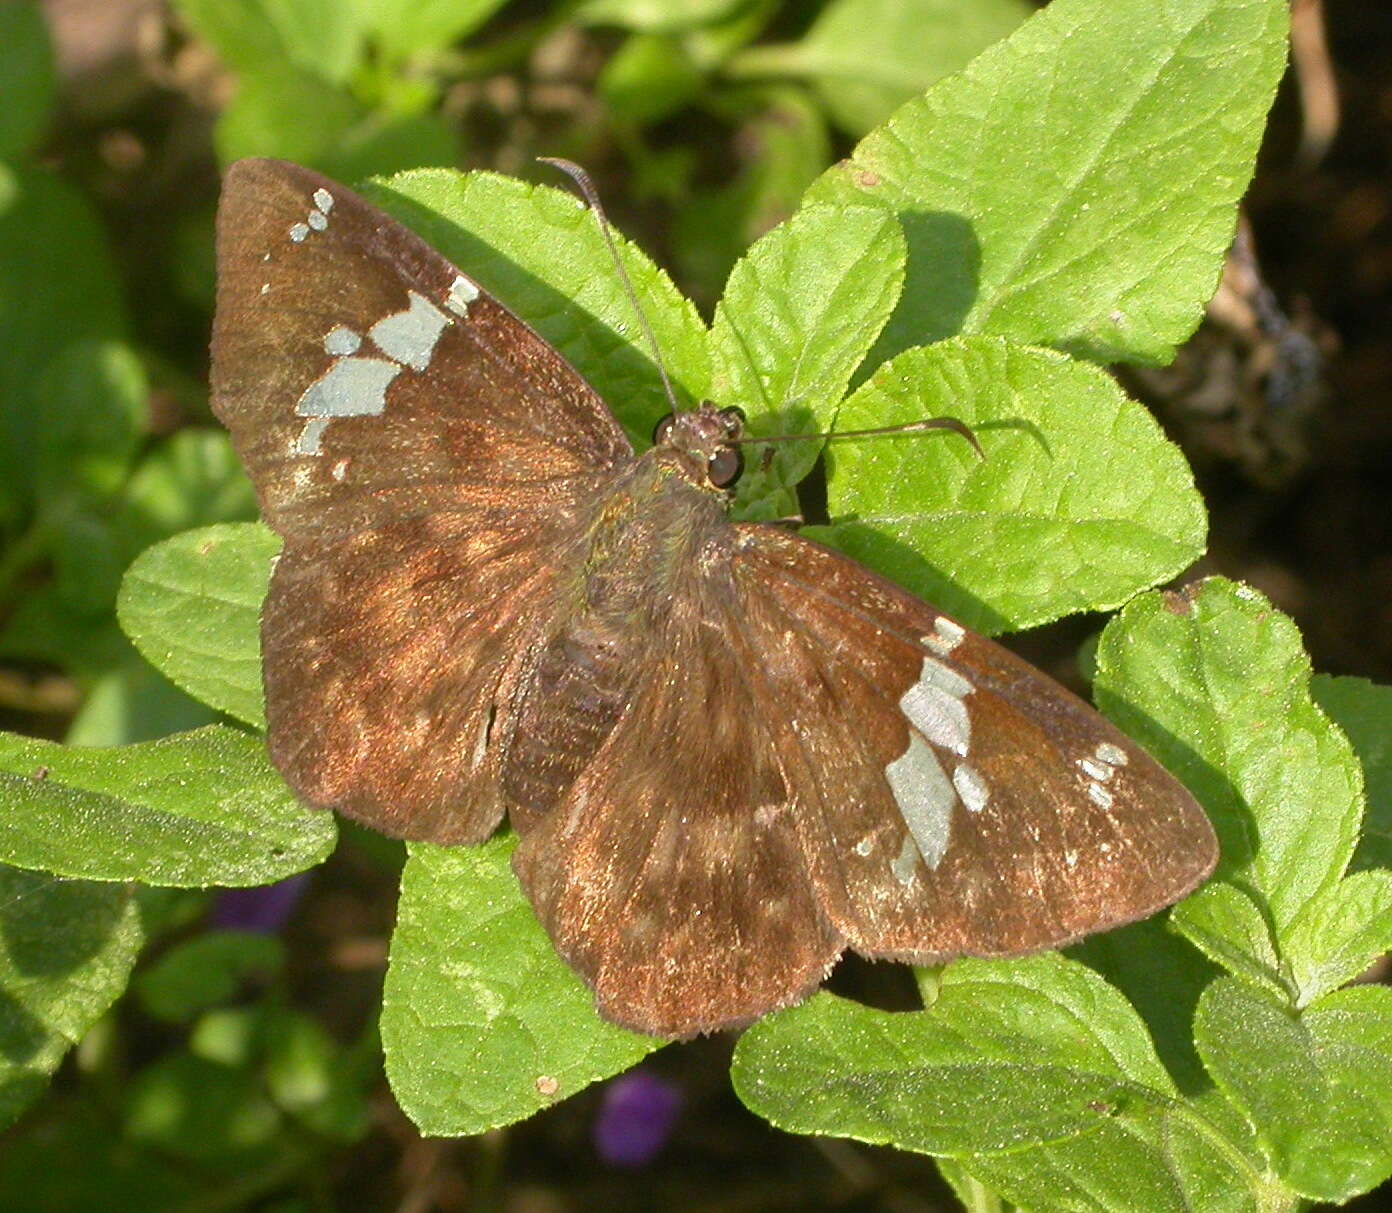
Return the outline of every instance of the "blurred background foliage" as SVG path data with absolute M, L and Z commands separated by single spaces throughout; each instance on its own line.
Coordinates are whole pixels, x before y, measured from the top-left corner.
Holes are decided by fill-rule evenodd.
M 146 545 L 190 527 L 255 517 L 254 497 L 206 403 L 207 339 L 213 296 L 212 230 L 220 166 L 246 154 L 287 157 L 347 181 L 422 165 L 484 167 L 550 181 L 535 156 L 568 156 L 593 172 L 615 224 L 642 243 L 708 313 L 737 255 L 793 209 L 807 184 L 893 109 L 1013 29 L 1035 6 L 1018 0 L 8 0 L 0 5 L 0 727 L 81 744 L 123 744 L 202 724 L 213 716 L 143 663 L 115 625 L 114 602 L 122 571 Z M 0 1207 L 186 1209 L 727 1207 L 706 1186 L 711 1166 L 735 1178 L 747 1208 L 945 1208 L 929 1160 L 773 1133 L 729 1095 L 727 1040 L 689 1045 L 677 1096 L 658 1054 L 637 1086 L 588 1093 L 502 1136 L 453 1143 L 421 1140 L 383 1091 L 374 1023 L 399 854 L 395 844 L 349 829 L 335 859 L 312 878 L 234 896 L 146 889 L 136 905 L 146 937 L 162 941 L 129 998 L 80 1043 L 49 1100 L 10 1131 L 0 1151 Z M 1385 156 L 1392 124 L 1392 21 L 1381 6 L 1295 4 L 1320 35 L 1297 50 L 1248 212 L 1287 331 L 1301 333 L 1319 385 L 1294 399 L 1270 386 L 1282 359 L 1230 318 L 1214 314 L 1176 370 L 1134 382 L 1184 443 L 1214 511 L 1214 565 L 1254 582 L 1303 625 L 1318 669 L 1392 675 L 1392 519 L 1382 487 L 1392 446 L 1388 350 L 1392 225 Z M 646 1098 L 686 1126 L 661 1165 L 636 1187 L 622 1168 L 654 1164 L 619 1122 Z M 1076 683 L 1075 647 L 1096 624 L 1066 623 L 1023 641 L 1025 652 Z M 0 900 L 17 903 L 39 877 L 7 872 Z M 24 1092 L 0 1092 L 0 1109 L 23 1106 Z M 1322 38 L 1327 20 L 1339 88 Z

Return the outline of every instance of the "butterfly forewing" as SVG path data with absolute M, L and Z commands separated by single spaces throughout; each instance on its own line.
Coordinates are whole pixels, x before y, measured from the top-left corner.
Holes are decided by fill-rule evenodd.
M 853 949 L 865 955 L 931 962 L 957 955 L 1013 955 L 1056 945 L 1148 915 L 1183 896 L 1210 872 L 1216 859 L 1216 840 L 1203 812 L 1178 782 L 1103 717 L 1020 659 L 828 549 L 766 527 L 745 527 L 738 563 L 764 708 L 776 724 L 784 774 L 794 789 L 800 835 L 820 903 Z
M 489 744 L 528 639 L 543 622 L 559 572 L 610 476 L 633 459 L 627 441 L 600 399 L 552 348 L 419 238 L 338 184 L 292 164 L 250 159 L 229 170 L 218 219 L 219 293 L 213 345 L 213 402 L 257 488 L 264 516 L 286 541 L 264 609 L 262 627 L 269 747 L 277 766 L 306 800 L 334 807 L 393 834 L 444 841 L 481 840 L 496 826 L 502 811 Z

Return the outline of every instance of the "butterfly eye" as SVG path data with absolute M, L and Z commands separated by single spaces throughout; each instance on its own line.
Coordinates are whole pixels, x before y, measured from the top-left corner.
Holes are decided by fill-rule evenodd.
M 708 479 L 712 485 L 718 488 L 726 488 L 733 484 L 739 477 L 743 469 L 743 458 L 741 450 L 734 447 L 721 447 L 709 460 L 707 470 Z
M 669 439 L 675 420 L 675 414 L 667 414 L 656 423 L 652 435 L 652 445 L 659 445 L 664 443 Z
M 743 409 L 737 406 L 728 406 L 720 410 L 720 415 L 725 422 L 727 431 L 732 438 L 742 434 L 748 419 Z

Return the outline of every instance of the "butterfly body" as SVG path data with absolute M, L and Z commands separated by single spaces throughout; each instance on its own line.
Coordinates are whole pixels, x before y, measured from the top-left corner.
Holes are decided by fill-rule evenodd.
M 266 519 L 285 540 L 262 615 L 270 756 L 299 795 L 401 837 L 447 844 L 481 842 L 506 818 L 520 837 L 513 864 L 541 923 L 614 1022 L 674 1037 L 738 1025 L 806 996 L 843 951 L 925 963 L 962 955 L 1021 955 L 1148 915 L 1195 887 L 1217 858 L 1212 830 L 1189 794 L 1131 739 L 1026 663 L 855 563 L 782 528 L 732 522 L 726 489 L 738 473 L 738 418 L 710 405 L 676 415 L 638 456 L 602 401 L 552 347 L 423 241 L 339 185 L 291 164 L 244 160 L 229 171 L 219 221 L 219 298 L 213 350 L 214 403 L 257 487 Z

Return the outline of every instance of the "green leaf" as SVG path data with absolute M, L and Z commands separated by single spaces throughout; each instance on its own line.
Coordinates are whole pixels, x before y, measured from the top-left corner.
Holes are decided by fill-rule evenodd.
M 207 524 L 255 519 L 257 513 L 256 498 L 224 431 L 207 428 L 185 428 L 155 447 L 139 465 L 127 486 L 119 509 L 112 523 L 128 560 L 151 543 L 175 533 Z
M 183 1052 L 165 1057 L 140 1071 L 128 1086 L 124 1121 L 125 1135 L 133 1142 L 237 1176 L 265 1169 L 284 1148 L 285 1120 L 264 1092 L 261 1075 L 248 1068 L 233 1069 Z
M 143 940 L 136 904 L 128 887 L 56 880 L 40 874 L 0 867 L 0 1054 L 0 1125 L 11 1123 L 39 1092 L 65 1054 L 107 1010 L 123 991 Z
M 390 56 L 402 57 L 448 47 L 478 28 L 503 5 L 503 0 L 368 0 L 364 15 L 383 50 Z
M 403 875 L 401 898 L 384 993 L 381 1029 L 389 1079 L 400 1106 L 426 1136 L 471 1135 L 520 1120 L 594 1082 L 626 1069 L 664 1042 L 611 1026 L 597 1017 L 588 990 L 556 953 L 521 892 L 508 862 L 516 840 L 508 835 L 476 847 L 445 848 L 415 843 Z
M 37 487 L 48 498 L 71 495 L 93 502 L 104 502 L 124 484 L 147 424 L 148 386 L 142 365 L 130 347 L 118 341 L 92 339 L 74 342 L 49 363 L 38 381 L 35 426 L 37 442 L 33 454 Z
M 974 428 L 986 456 L 983 460 L 955 433 L 913 434 L 830 443 L 827 449 L 829 540 L 978 630 L 998 631 L 1038 624 L 1076 611 L 1114 608 L 1145 587 L 1175 575 L 1203 553 L 1205 526 L 1202 505 L 1180 451 L 1166 440 L 1152 417 L 1096 368 L 1050 351 L 1016 347 L 1000 339 L 975 337 L 906 352 L 881 369 L 840 408 L 837 429 L 872 428 L 950 414 Z
M 65 744 L 79 746 L 114 746 L 155 739 L 177 732 L 198 728 L 216 721 L 217 715 L 212 709 L 188 696 L 132 653 L 131 659 L 97 681 L 91 688 L 64 738 Z
M 339 1047 L 320 1023 L 307 1015 L 277 1008 L 266 1015 L 266 1086 L 278 1106 L 314 1131 L 347 1142 L 363 1136 L 372 1122 L 369 1100 L 372 1088 L 380 1084 L 380 1058 L 375 1048 L 346 1051 Z
M 285 946 L 274 936 L 245 931 L 223 930 L 207 932 L 174 946 L 140 976 L 135 987 L 147 1011 L 154 1017 L 175 1023 L 187 1022 L 203 1011 L 232 999 L 249 979 L 261 981 L 283 968 Z
M 244 73 L 266 73 L 281 70 L 289 64 L 333 82 L 344 83 L 361 59 L 364 4 L 339 0 L 175 0 L 175 7 L 194 32 L 213 47 L 226 64 Z M 300 116 L 314 118 L 312 111 Z
M 736 1091 L 751 1109 L 787 1131 L 830 1134 L 959 1158 L 967 1169 L 1023 1207 L 1127 1210 L 1183 1208 L 1185 1191 L 1242 1192 L 1253 1180 L 1243 1167 L 1208 1144 L 1206 1120 L 1179 1102 L 1130 1005 L 1092 970 L 1053 954 L 1016 961 L 959 961 L 943 970 L 939 995 L 923 1013 L 885 1014 L 826 995 L 758 1022 L 738 1042 L 732 1073 Z M 1176 1150 L 1193 1164 L 1182 1177 L 1172 1172 Z M 1196 1201 L 1190 1208 L 1245 1207 L 1220 1200 L 1213 1205 Z
M 1329 1143 L 1347 1167 L 1327 1189 L 1349 1194 L 1368 1191 L 1392 1175 L 1392 1057 L 1392 989 L 1379 985 L 1344 989 L 1321 1000 L 1304 1017 L 1336 1109 L 1337 1138 Z
M 1270 994 L 1230 978 L 1219 978 L 1204 992 L 1195 1021 L 1196 1040 L 1205 1063 L 1222 1090 L 1247 1114 L 1279 1174 L 1298 1192 L 1312 1199 L 1342 1202 L 1392 1174 L 1392 1100 L 1383 1084 L 1392 1072 L 1392 999 L 1380 999 L 1381 1006 L 1366 1007 L 1360 998 L 1353 1005 L 1362 1011 L 1362 1039 L 1355 1038 L 1339 1015 L 1339 1001 L 1314 1020 L 1319 1034 Z M 1355 1055 L 1363 1064 L 1356 1069 L 1349 1064 Z
M 42 370 L 66 345 L 80 340 L 119 338 L 124 325 L 117 276 L 96 218 L 86 200 L 59 179 L 41 171 L 17 171 L 11 177 L 13 188 L 0 204 L 0 485 L 23 492 L 32 485 L 35 463 L 30 453 L 38 447 L 39 404 L 37 390 Z
M 667 0 L 583 0 L 577 12 L 577 19 L 588 25 L 613 25 L 633 30 L 652 32 L 677 32 L 717 23 L 731 16 L 743 4 L 743 0 L 683 0 L 679 5 Z
M 1286 947 L 1290 956 L 1298 1007 L 1303 1007 L 1365 973 L 1378 959 L 1392 951 L 1392 871 L 1359 871 L 1310 899 L 1292 922 Z
M 237 95 L 221 115 L 214 137 L 220 161 L 226 164 L 245 156 L 274 156 L 312 166 L 339 180 L 353 181 L 374 173 L 387 173 L 453 161 L 458 157 L 458 136 L 449 124 L 435 114 L 395 113 L 370 108 L 348 90 L 309 73 L 286 68 L 280 71 L 249 73 L 242 78 Z
M 940 78 L 965 66 L 979 52 L 1012 32 L 1034 9 L 1022 0 L 930 0 L 835 0 L 826 6 L 800 42 L 784 46 L 761 46 L 736 57 L 730 70 L 744 77 L 761 70 L 808 77 L 836 123 L 855 136 L 862 135 Z
M 1180 903 L 1170 914 L 1170 924 L 1212 960 L 1237 976 L 1264 988 L 1274 997 L 1289 1000 L 1295 997 L 1295 984 L 1276 948 L 1263 908 L 1244 889 L 1214 880 Z
M 17 0 L 0 5 L 0 160 L 15 159 L 38 143 L 48 126 L 57 90 L 57 83 L 53 52 L 43 14 L 38 3 Z
M 83 878 L 184 887 L 259 885 L 277 880 L 321 862 L 332 849 L 336 835 L 331 814 L 301 806 L 269 765 L 261 740 L 218 725 L 160 740 L 109 749 L 81 749 L 0 733 L 0 859 L 18 866 Z
M 1350 740 L 1363 766 L 1368 807 L 1363 836 L 1353 862 L 1355 868 L 1392 867 L 1392 688 L 1376 685 L 1363 678 L 1316 675 L 1311 684 L 1311 690 L 1317 703 L 1340 727 Z
M 1102 709 L 1182 779 L 1204 805 L 1218 830 L 1224 853 L 1218 873 L 1259 900 L 1284 953 L 1290 925 L 1305 904 L 1338 881 L 1353 850 L 1361 814 L 1361 771 L 1346 738 L 1309 699 L 1310 667 L 1295 626 L 1253 589 L 1214 577 L 1174 595 L 1149 594 L 1128 606 L 1105 630 L 1099 648 L 1095 696 Z
M 893 216 L 872 207 L 808 207 L 758 241 L 734 268 L 712 323 L 713 395 L 718 403 L 741 406 L 749 416 L 751 434 L 765 435 L 816 433 L 831 427 L 848 382 L 893 309 L 902 285 L 904 254 L 903 236 Z M 771 519 L 798 512 L 793 487 L 808 475 L 817 458 L 821 443 L 810 441 L 771 446 L 772 462 L 765 468 L 760 446 L 749 447 L 750 463 L 738 487 L 740 516 Z
M 656 421 L 669 410 L 651 354 L 633 342 L 639 326 L 593 215 L 574 195 L 489 173 L 462 174 L 451 170 L 418 170 L 373 185 L 367 195 L 411 227 L 531 325 L 580 371 L 611 407 L 630 434 L 646 442 Z M 693 306 L 681 296 L 664 272 L 616 234 L 620 253 L 678 392 L 688 403 L 709 398 L 710 369 L 705 327 Z
M 1149 0 L 1055 0 L 1011 35 L 901 109 L 810 190 L 809 201 L 877 201 L 899 213 L 910 248 L 905 296 L 871 361 L 957 333 L 989 333 L 1076 351 L 1100 361 L 1166 362 L 1199 321 L 1233 234 L 1236 204 L 1251 175 L 1265 116 L 1285 64 L 1285 0 L 1176 0 L 1159 9 Z
M 599 96 L 616 118 L 640 126 L 658 122 L 676 112 L 699 95 L 705 76 L 681 40 L 660 34 L 638 34 L 629 38 L 606 63 L 597 82 Z
M 158 670 L 197 699 L 255 727 L 264 728 L 258 616 L 281 540 L 261 524 L 223 524 L 181 534 L 145 551 L 128 569 L 116 604 L 119 621 L 134 644 Z

